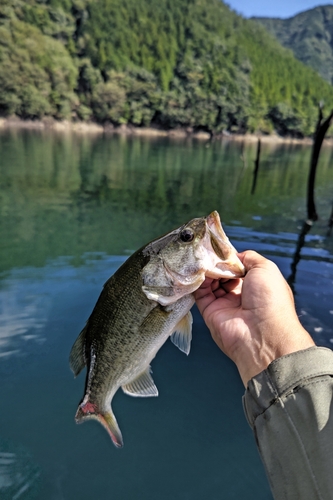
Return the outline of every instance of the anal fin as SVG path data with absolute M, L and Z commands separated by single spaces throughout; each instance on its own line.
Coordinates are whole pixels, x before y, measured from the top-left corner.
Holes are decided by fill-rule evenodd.
M 129 383 L 122 386 L 122 388 L 125 394 L 136 397 L 151 397 L 158 396 L 158 390 L 154 382 L 150 373 L 151 369 L 149 365 L 146 370 L 142 373 L 135 379 Z
M 188 355 L 190 351 L 192 336 L 192 328 L 193 318 L 190 310 L 178 323 L 174 332 L 170 337 L 172 342 L 183 352 Z

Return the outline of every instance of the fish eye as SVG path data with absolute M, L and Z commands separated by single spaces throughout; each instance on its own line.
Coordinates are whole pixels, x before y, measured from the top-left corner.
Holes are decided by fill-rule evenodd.
M 184 242 L 191 242 L 193 240 L 194 236 L 194 234 L 192 230 L 188 229 L 184 229 L 181 233 L 180 235 L 180 239 Z

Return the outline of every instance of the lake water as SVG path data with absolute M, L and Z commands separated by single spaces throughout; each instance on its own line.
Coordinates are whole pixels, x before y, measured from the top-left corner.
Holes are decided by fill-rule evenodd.
M 311 147 L 299 145 L 262 145 L 261 163 L 255 193 L 251 192 L 256 145 L 228 141 L 208 143 L 192 140 L 151 139 L 102 136 L 82 136 L 20 131 L 0 133 L 0 381 L 0 499 L 5 500 L 29 499 L 48 500 L 104 499 L 125 500 L 218 500 L 222 499 L 267 500 L 272 499 L 250 428 L 243 414 L 241 400 L 243 389 L 235 367 L 215 346 L 198 312 L 194 310 L 193 342 L 190 355 L 186 357 L 168 341 L 152 363 L 155 381 L 160 393 L 158 398 L 130 398 L 119 391 L 114 399 L 114 410 L 123 433 L 125 447 L 120 450 L 115 449 L 103 428 L 94 421 L 77 427 L 74 422 L 76 407 L 83 393 L 84 374 L 74 380 L 68 365 L 69 350 L 89 315 L 105 281 L 134 249 L 190 219 L 218 210 L 227 233 L 238 250 L 255 249 L 275 261 L 292 284 L 301 321 L 319 345 L 333 346 L 333 237 L 326 228 L 333 202 L 333 149 L 327 145 L 323 148 L 317 175 L 316 198 L 320 219 L 302 240 L 300 235 L 305 217 L 305 191 Z

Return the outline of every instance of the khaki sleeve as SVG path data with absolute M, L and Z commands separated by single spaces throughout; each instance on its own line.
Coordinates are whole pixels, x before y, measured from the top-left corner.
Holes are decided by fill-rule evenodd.
M 258 448 L 267 473 L 275 500 L 333 500 L 333 353 L 330 349 L 318 347 L 311 348 L 284 356 L 272 362 L 266 370 L 250 380 L 243 399 L 244 409 L 249 423 L 253 430 Z

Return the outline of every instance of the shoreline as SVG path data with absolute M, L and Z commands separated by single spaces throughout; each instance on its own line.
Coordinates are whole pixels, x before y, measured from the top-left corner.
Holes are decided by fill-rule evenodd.
M 179 128 L 167 130 L 151 127 L 138 127 L 123 125 L 116 127 L 110 124 L 104 126 L 93 122 L 72 122 L 67 120 L 59 121 L 52 118 L 46 118 L 42 120 L 23 120 L 16 117 L 11 117 L 7 118 L 0 118 L 0 130 L 19 129 L 46 131 L 52 131 L 66 133 L 91 134 L 111 134 L 142 137 L 167 137 L 177 139 L 183 139 L 188 138 L 207 141 L 211 139 L 211 135 L 207 132 L 201 131 L 196 132 L 189 128 Z M 301 144 L 312 145 L 313 139 L 309 137 L 300 139 L 296 138 L 278 136 L 277 134 L 266 135 L 262 134 L 239 134 L 223 133 L 214 136 L 214 139 L 252 142 L 257 142 L 259 138 L 263 143 L 279 144 L 277 143 Z M 333 137 L 324 140 L 325 144 L 333 144 Z

